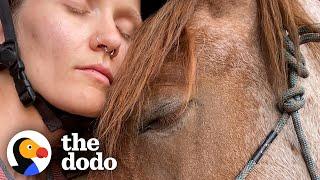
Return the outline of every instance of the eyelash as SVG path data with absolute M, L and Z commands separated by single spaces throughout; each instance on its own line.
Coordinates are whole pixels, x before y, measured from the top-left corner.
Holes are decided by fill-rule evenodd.
M 131 40 L 131 36 L 128 34 L 122 32 L 124 31 L 120 31 L 122 30 L 117 26 L 117 28 L 120 33 L 126 40 L 130 41 Z
M 69 6 L 67 6 L 68 10 L 72 13 L 79 15 L 83 15 L 82 16 L 87 14 L 88 12 L 89 14 L 89 11 L 76 8 Z
M 122 35 L 125 39 L 130 41 L 131 40 L 131 36 L 127 34 L 123 33 L 121 33 Z
M 88 12 L 89 14 L 89 11 L 76 8 L 69 6 L 67 6 L 68 10 L 72 13 L 83 16 L 87 14 Z M 117 26 L 117 28 L 122 37 L 129 41 L 131 40 L 131 36 L 130 35 L 125 33 Z

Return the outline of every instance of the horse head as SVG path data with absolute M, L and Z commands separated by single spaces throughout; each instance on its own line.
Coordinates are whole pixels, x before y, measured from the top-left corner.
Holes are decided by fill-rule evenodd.
M 284 30 L 288 33 L 294 44 L 298 45 L 298 27 L 302 25 L 310 25 L 312 22 L 298 0 L 171 0 L 155 15 L 146 21 L 137 33 L 122 69 L 109 91 L 105 110 L 98 125 L 97 136 L 102 143 L 105 153 L 116 157 L 119 162 L 118 169 L 111 174 L 118 179 L 230 179 L 236 176 L 268 133 L 275 125 L 280 113 L 276 106 L 280 94 L 288 86 L 287 67 L 283 54 Z M 278 138 L 272 145 L 250 176 L 254 179 L 295 179 L 308 176 L 308 172 L 304 164 L 292 123 L 290 121 Z M 306 105 L 302 112 L 303 122 L 312 146 L 311 150 L 320 163 L 320 150 L 315 144 L 319 142 L 320 114 L 319 67 L 319 61 L 306 53 L 306 47 L 302 47 L 311 76 L 302 82 L 306 90 Z M 106 172 L 91 172 L 91 177 L 98 177 L 104 174 L 108 177 Z M 318 49 L 317 45 L 313 45 L 312 49 Z M 313 2 L 320 8 L 319 3 Z

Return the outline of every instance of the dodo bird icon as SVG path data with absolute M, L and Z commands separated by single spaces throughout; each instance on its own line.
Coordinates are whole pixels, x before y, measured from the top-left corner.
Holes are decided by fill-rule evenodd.
M 13 169 L 22 174 L 26 176 L 30 176 L 35 175 L 39 173 L 39 169 L 36 164 L 32 159 L 35 158 L 45 158 L 48 156 L 48 152 L 46 148 L 41 147 L 35 142 L 32 139 L 28 138 L 19 138 L 15 143 L 13 147 L 13 153 L 18 165 L 14 166 L 13 165 Z

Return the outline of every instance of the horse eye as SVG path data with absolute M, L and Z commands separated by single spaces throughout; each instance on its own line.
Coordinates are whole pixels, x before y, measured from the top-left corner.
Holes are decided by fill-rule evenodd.
M 33 146 L 29 145 L 28 144 L 27 149 L 31 150 L 33 148 L 31 147 Z
M 142 134 L 148 132 L 146 131 L 155 130 L 164 130 L 164 129 L 172 127 L 177 124 L 184 114 L 186 114 L 188 110 L 192 108 L 194 103 L 193 100 L 189 100 L 186 105 L 179 97 L 175 97 L 171 96 L 168 98 L 162 98 L 159 100 L 158 98 L 152 97 L 156 100 L 152 100 L 148 103 L 153 104 L 147 108 L 144 109 L 146 113 L 145 117 L 143 117 L 139 129 L 139 134 Z

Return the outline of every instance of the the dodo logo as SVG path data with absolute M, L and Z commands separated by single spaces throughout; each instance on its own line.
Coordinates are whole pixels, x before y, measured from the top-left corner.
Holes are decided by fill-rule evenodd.
M 10 141 L 7 148 L 7 155 L 8 161 L 14 170 L 26 176 L 31 176 L 36 175 L 42 172 L 48 165 L 50 161 L 51 157 L 51 147 L 47 139 L 41 134 L 35 131 L 30 130 L 26 130 L 19 133 L 14 136 Z

